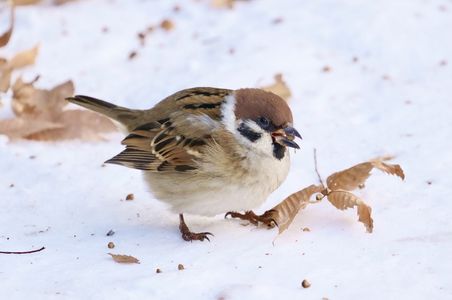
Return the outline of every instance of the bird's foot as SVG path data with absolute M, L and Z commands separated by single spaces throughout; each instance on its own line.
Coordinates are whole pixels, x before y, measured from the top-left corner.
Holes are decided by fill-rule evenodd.
M 249 221 L 251 224 L 258 225 L 261 223 L 268 226 L 270 229 L 278 225 L 273 217 L 274 212 L 273 210 L 269 210 L 264 213 L 264 214 L 260 215 L 256 215 L 253 211 L 245 211 L 245 213 L 244 214 L 236 212 L 228 212 L 224 215 L 226 219 L 229 215 L 232 218 L 237 218 L 243 220 Z
M 208 238 L 209 235 L 213 236 L 213 234 L 209 232 L 205 232 L 197 233 L 191 232 L 184 220 L 183 214 L 179 214 L 180 222 L 179 228 L 182 235 L 182 238 L 186 241 L 190 241 L 197 240 L 202 241 L 206 240 L 210 241 L 209 236 Z

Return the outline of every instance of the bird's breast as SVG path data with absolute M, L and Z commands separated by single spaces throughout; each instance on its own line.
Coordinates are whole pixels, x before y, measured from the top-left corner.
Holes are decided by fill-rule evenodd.
M 207 216 L 211 216 L 230 211 L 240 211 L 253 209 L 261 205 L 273 191 L 280 186 L 288 174 L 290 162 L 289 155 L 285 155 L 283 159 L 279 160 L 271 156 L 263 156 L 253 153 L 248 153 L 243 159 L 231 161 L 230 168 L 217 165 L 209 165 L 200 172 L 191 174 L 166 174 L 145 172 L 145 179 L 157 199 L 170 204 L 173 211 L 177 213 L 188 213 Z

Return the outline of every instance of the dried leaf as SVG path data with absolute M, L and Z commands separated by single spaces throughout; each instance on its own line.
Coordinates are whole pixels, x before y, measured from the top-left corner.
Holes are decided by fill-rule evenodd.
M 39 47 L 39 45 L 36 45 L 36 46 L 28 50 L 17 53 L 9 62 L 9 66 L 14 69 L 22 68 L 26 66 L 33 65 L 35 62 L 38 53 Z
M 76 0 L 54 0 L 53 3 L 54 5 L 58 6 L 63 5 L 68 3 L 78 1 Z
M 17 116 L 30 118 L 31 117 L 54 121 L 59 117 L 64 106 L 68 104 L 64 99 L 69 96 L 73 95 L 74 91 L 74 86 L 71 80 L 57 86 L 50 90 L 37 89 L 33 87 L 33 83 L 24 83 L 21 78 L 18 78 L 12 87 L 13 93 L 12 107 L 13 111 Z
M 138 259 L 132 256 L 127 255 L 123 255 L 108 253 L 113 259 L 114 261 L 118 263 L 129 264 L 134 263 L 138 264 L 140 263 Z
M 357 212 L 359 217 L 359 221 L 365 225 L 367 232 L 371 233 L 373 229 L 373 220 L 371 217 L 371 208 L 365 203 L 361 199 L 350 192 L 346 191 L 342 191 L 335 190 L 337 191 L 332 191 L 327 195 L 327 199 L 338 209 L 343 210 L 350 208 L 357 207 Z
M 83 110 L 65 110 L 56 119 L 57 122 L 62 124 L 63 128 L 58 128 L 45 130 L 29 135 L 27 139 L 45 141 L 63 140 L 70 139 L 80 139 L 90 141 L 94 141 L 105 140 L 103 134 L 115 131 L 117 128 L 113 122 L 107 118 L 91 111 Z
M 364 184 L 367 179 L 370 175 L 370 171 L 372 170 L 373 166 L 371 162 L 364 162 L 366 163 L 361 163 L 350 168 L 334 173 L 327 178 L 327 185 L 329 189 L 334 190 L 342 189 L 343 190 L 353 190 L 359 187 L 359 185 Z
M 96 113 L 84 110 L 62 110 L 69 103 L 64 99 L 68 96 L 73 95 L 74 91 L 74 86 L 72 81 L 68 81 L 55 87 L 51 90 L 37 89 L 33 86 L 34 81 L 29 83 L 23 82 L 21 78 L 18 78 L 12 87 L 13 93 L 12 108 L 18 119 L 2 121 L 0 129 L 0 133 L 7 134 L 11 139 L 22 138 L 41 141 L 50 141 L 70 139 L 80 139 L 93 141 L 104 140 L 103 134 L 110 132 L 115 131 L 116 127 L 112 121 L 107 118 Z
M 211 2 L 211 6 L 217 8 L 225 8 L 232 9 L 234 6 L 236 0 L 212 0 Z
M 42 131 L 58 129 L 62 128 L 64 125 L 43 120 L 33 119 L 14 118 L 16 119 L 0 120 L 0 134 L 6 135 L 11 139 L 30 138 L 28 137 L 32 135 Z
M 0 67 L 0 92 L 5 93 L 7 92 L 10 86 L 10 85 L 12 70 L 13 69 L 8 66 L 6 67 Z
M 309 199 L 315 193 L 319 193 L 316 198 L 319 201 L 326 196 L 329 202 L 339 209 L 344 210 L 348 208 L 352 208 L 356 206 L 359 219 L 365 226 L 367 231 L 371 233 L 373 229 L 373 221 L 371 215 L 371 207 L 367 205 L 364 201 L 349 191 L 357 188 L 363 185 L 366 180 L 370 175 L 370 171 L 374 168 L 381 170 L 386 173 L 398 176 L 403 180 L 405 177 L 402 168 L 398 165 L 389 164 L 384 162 L 393 158 L 391 156 L 377 158 L 354 166 L 345 170 L 334 173 L 327 178 L 327 189 L 322 184 L 318 186 L 312 185 L 288 197 L 272 209 L 266 212 L 263 217 L 277 222 L 279 229 L 279 233 L 283 232 L 289 226 L 300 209 L 304 208 L 310 203 Z
M 400 165 L 396 164 L 389 164 L 384 162 L 384 160 L 388 160 L 393 158 L 391 157 L 381 157 L 383 158 L 378 158 L 371 161 L 374 167 L 386 173 L 391 175 L 395 175 L 399 177 L 403 180 L 405 179 L 405 175 Z
M 329 189 L 334 190 L 345 190 L 349 191 L 357 188 L 361 185 L 363 185 L 370 175 L 370 171 L 374 168 L 378 169 L 389 174 L 398 176 L 403 180 L 405 177 L 404 173 L 400 165 L 396 165 L 390 164 L 383 162 L 386 160 L 392 159 L 392 157 L 382 157 L 371 160 L 368 162 L 361 163 L 345 170 L 338 172 L 334 173 L 327 178 L 327 185 Z
M 38 3 L 42 1 L 40 0 L 12 0 L 12 2 L 13 2 L 15 6 L 21 6 L 37 4 Z
M 15 16 L 15 12 L 14 5 L 11 5 L 10 22 L 9 29 L 1 35 L 0 36 L 0 48 L 6 46 L 8 43 L 11 37 L 14 27 Z
M 271 218 L 277 223 L 279 230 L 279 234 L 286 230 L 293 220 L 299 210 L 303 209 L 307 206 L 312 195 L 319 192 L 323 190 L 323 186 L 311 185 L 297 192 L 292 194 L 285 199 L 279 204 L 274 207 L 268 211 L 271 215 Z
M 8 91 L 9 87 L 10 87 L 11 75 L 14 69 L 22 68 L 23 67 L 34 64 L 36 57 L 38 53 L 38 46 L 36 46 L 31 49 L 17 53 L 10 61 L 2 58 L 0 60 L 0 92 L 4 93 Z
M 273 93 L 279 96 L 285 100 L 288 101 L 291 96 L 291 92 L 287 85 L 283 79 L 282 74 L 276 74 L 274 77 L 275 83 L 272 84 L 267 86 L 262 87 L 262 89 Z

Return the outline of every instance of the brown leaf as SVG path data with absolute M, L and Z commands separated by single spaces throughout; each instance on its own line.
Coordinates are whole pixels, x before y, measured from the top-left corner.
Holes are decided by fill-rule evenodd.
M 53 4 L 57 6 L 66 4 L 68 3 L 78 1 L 76 0 L 54 0 L 53 3 Z
M 378 158 L 370 161 L 374 167 L 386 173 L 391 175 L 395 175 L 399 177 L 403 180 L 405 179 L 405 175 L 403 170 L 400 165 L 396 164 L 389 164 L 384 162 L 384 160 L 388 160 L 393 158 L 391 157 L 381 157 L 383 158 Z
M 23 51 L 16 54 L 8 63 L 11 68 L 15 69 L 22 68 L 29 65 L 33 65 L 35 62 L 38 53 L 39 47 L 39 45 L 36 45 L 36 46 L 28 50 Z
M 275 83 L 272 84 L 267 86 L 262 87 L 262 89 L 273 93 L 279 96 L 285 100 L 288 101 L 291 96 L 291 92 L 283 78 L 282 74 L 276 74 L 274 77 Z
M 343 190 L 353 190 L 359 187 L 359 185 L 364 184 L 367 179 L 370 175 L 370 171 L 372 170 L 373 164 L 369 162 L 364 162 L 366 163 L 361 163 L 350 168 L 334 173 L 327 178 L 327 185 L 329 189 L 334 190 L 342 189 Z
M 10 39 L 14 28 L 15 12 L 14 5 L 11 5 L 10 22 L 9 28 L 7 31 L 0 35 L 0 48 L 6 46 L 8 43 Z
M 404 173 L 400 165 L 394 165 L 383 162 L 393 158 L 388 156 L 374 159 L 367 162 L 361 163 L 352 167 L 339 172 L 334 173 L 327 178 L 327 184 L 328 188 L 332 190 L 336 190 L 340 189 L 349 191 L 357 188 L 361 185 L 363 185 L 370 175 L 370 171 L 374 168 L 378 169 L 389 174 L 398 176 L 403 180 L 405 177 Z
M 8 91 L 9 87 L 10 87 L 11 75 L 14 69 L 22 68 L 23 67 L 34 64 L 38 51 L 38 46 L 36 46 L 31 49 L 17 53 L 13 58 L 9 61 L 3 58 L 0 59 L 0 92 L 4 93 Z
M 114 261 L 118 263 L 129 264 L 134 263 L 138 264 L 140 263 L 138 259 L 132 256 L 127 255 L 123 255 L 108 253 L 113 259 Z
M 327 198 L 337 209 L 344 210 L 349 208 L 358 207 L 357 212 L 359 217 L 359 221 L 365 225 L 367 232 L 371 233 L 373 229 L 373 220 L 371 217 L 371 208 L 363 201 L 361 199 L 350 192 L 346 191 L 339 191 L 335 190 L 337 191 L 332 191 L 328 194 Z
M 236 0 L 211 0 L 211 6 L 217 8 L 225 8 L 232 9 L 234 6 Z
M 298 211 L 305 208 L 309 203 L 310 197 L 314 194 L 319 192 L 323 190 L 323 186 L 311 185 L 297 192 L 292 194 L 270 210 L 271 218 L 277 223 L 279 230 L 279 234 L 286 230 L 292 222 Z
M 12 87 L 13 93 L 12 108 L 14 113 L 19 117 L 34 118 L 38 118 L 50 121 L 55 121 L 61 114 L 62 108 L 69 103 L 63 99 L 74 94 L 74 86 L 71 80 L 57 86 L 50 90 L 37 89 L 33 87 L 33 83 L 24 83 L 21 78 L 18 78 Z
M 12 70 L 9 66 L 3 67 L 0 66 L 0 92 L 5 93 L 7 92 L 10 86 L 10 85 Z
M 13 2 L 15 6 L 21 6 L 37 4 L 38 3 L 42 1 L 40 0 L 12 0 L 12 2 Z
M 71 80 L 57 86 L 50 90 L 36 89 L 33 85 L 34 81 L 29 83 L 23 82 L 21 78 L 18 78 L 12 88 L 13 92 L 12 108 L 18 119 L 6 120 L 1 123 L 0 132 L 7 135 L 12 139 L 21 138 L 42 141 L 49 141 L 71 139 L 78 139 L 94 141 L 99 140 L 104 140 L 103 134 L 110 132 L 115 131 L 116 127 L 112 121 L 107 118 L 96 113 L 84 110 L 70 110 L 62 111 L 67 104 L 66 97 L 74 94 L 74 86 Z
M 92 141 L 106 140 L 104 139 L 103 134 L 115 131 L 117 128 L 112 121 L 105 117 L 93 112 L 85 110 L 65 110 L 56 119 L 57 122 L 63 124 L 62 128 L 49 129 L 38 132 L 28 136 L 28 139 L 43 141 L 65 140 L 70 139 L 78 139 Z
M 6 135 L 11 139 L 29 138 L 32 135 L 42 131 L 50 130 L 59 129 L 64 125 L 56 123 L 43 120 L 32 119 L 14 118 L 16 119 L 0 120 L 0 134 Z

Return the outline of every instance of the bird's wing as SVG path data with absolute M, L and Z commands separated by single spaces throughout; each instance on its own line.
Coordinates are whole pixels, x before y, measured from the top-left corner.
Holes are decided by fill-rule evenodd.
M 144 124 L 134 129 L 121 143 L 127 146 L 125 150 L 106 162 L 152 172 L 181 172 L 194 171 L 199 167 L 198 162 L 202 157 L 203 149 L 214 140 L 212 136 L 214 132 L 220 129 L 221 105 L 228 90 L 214 89 L 207 88 L 203 90 L 197 89 L 186 90 L 172 95 L 172 105 L 165 105 L 173 108 L 161 113 L 162 119 Z M 162 110 L 161 103 L 169 98 L 156 105 L 156 111 Z

